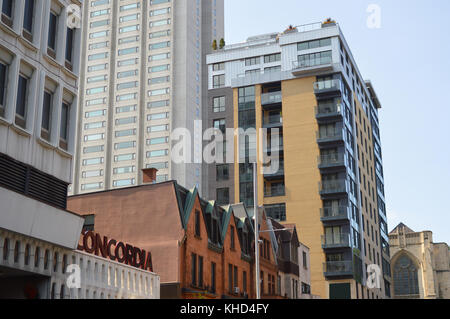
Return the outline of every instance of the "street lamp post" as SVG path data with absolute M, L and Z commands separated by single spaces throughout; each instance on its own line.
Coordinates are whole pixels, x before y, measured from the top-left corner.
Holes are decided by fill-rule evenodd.
M 256 160 L 253 164 L 253 182 L 254 190 L 253 188 L 254 194 L 254 224 L 255 232 L 254 230 L 255 236 L 255 269 L 256 281 L 255 279 L 256 287 L 256 299 L 261 299 L 260 286 L 260 276 L 259 253 L 259 217 L 257 197 L 257 165 Z

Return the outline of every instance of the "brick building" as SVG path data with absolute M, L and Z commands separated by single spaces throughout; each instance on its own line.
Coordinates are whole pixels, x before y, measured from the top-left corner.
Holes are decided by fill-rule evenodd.
M 198 189 L 187 190 L 173 181 L 156 184 L 149 184 L 133 187 L 69 197 L 68 205 L 71 210 L 85 216 L 89 216 L 92 229 L 105 235 L 118 238 L 126 238 L 131 242 L 152 254 L 154 271 L 161 276 L 161 298 L 255 298 L 254 267 L 254 231 L 252 218 L 242 204 L 220 207 L 213 201 L 207 201 L 199 197 Z M 261 252 L 260 262 L 262 298 L 276 298 L 279 294 L 276 283 L 278 267 L 271 234 L 271 225 L 267 221 L 265 213 L 261 212 L 260 224 Z M 150 170 L 146 170 L 144 176 L 155 174 Z M 151 176 L 146 182 L 152 181 Z

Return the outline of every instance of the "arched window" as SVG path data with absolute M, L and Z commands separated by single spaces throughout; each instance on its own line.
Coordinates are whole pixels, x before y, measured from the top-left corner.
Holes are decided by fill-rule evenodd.
M 47 270 L 49 265 L 48 266 L 49 262 L 49 253 L 50 253 L 48 249 L 46 251 L 45 249 L 44 260 L 44 269 Z
M 3 259 L 6 260 L 8 259 L 9 255 L 9 242 L 8 238 L 6 238 L 4 239 L 3 250 Z
M 25 248 L 24 263 L 28 266 L 29 264 L 30 250 L 30 246 L 28 243 Z
M 40 253 L 40 247 L 37 246 L 35 249 L 34 260 L 34 265 L 35 267 L 39 267 Z
M 412 260 L 406 255 L 401 255 L 397 260 L 394 265 L 394 271 L 393 275 L 394 281 L 394 290 L 395 296 L 408 296 L 412 297 L 420 295 L 419 291 L 418 280 L 418 270 Z
M 19 262 L 20 252 L 20 242 L 18 241 L 16 241 L 14 251 L 14 263 L 18 263 Z

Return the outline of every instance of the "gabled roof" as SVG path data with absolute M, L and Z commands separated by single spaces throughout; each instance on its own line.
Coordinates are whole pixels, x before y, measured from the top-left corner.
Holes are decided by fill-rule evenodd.
M 415 232 L 403 223 L 400 223 L 399 225 L 392 230 L 389 234 L 395 234 L 400 232 L 401 230 L 404 233 L 413 233 Z

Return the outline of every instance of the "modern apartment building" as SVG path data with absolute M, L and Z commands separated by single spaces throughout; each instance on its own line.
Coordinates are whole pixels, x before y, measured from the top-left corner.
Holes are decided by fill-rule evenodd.
M 128 0 L 91 0 L 84 8 L 84 30 L 82 44 L 81 81 L 77 132 L 78 136 L 74 177 L 71 193 L 77 194 L 139 185 L 142 179 L 141 172 L 143 168 L 158 168 L 157 182 L 175 179 L 185 187 L 200 186 L 202 181 L 201 159 L 202 107 L 207 99 L 205 57 L 210 52 L 213 39 L 219 40 L 224 37 L 224 0 L 148 0 L 144 1 Z M 191 155 L 187 162 L 179 163 L 171 161 L 171 149 L 176 140 L 171 140 L 171 132 L 178 128 L 185 128 L 191 135 L 191 145 L 184 150 Z
M 251 37 L 244 43 L 229 45 L 207 57 L 208 70 L 209 106 L 208 125 L 223 129 L 228 128 L 256 129 L 256 133 L 238 133 L 234 139 L 234 164 L 212 164 L 205 168 L 204 181 L 205 196 L 223 202 L 241 202 L 253 207 L 253 162 L 258 154 L 264 153 L 264 158 L 258 158 L 258 205 L 264 206 L 268 216 L 281 222 L 295 223 L 299 232 L 299 240 L 310 248 L 311 282 L 312 294 L 325 298 L 384 298 L 390 296 L 389 253 L 381 146 L 378 119 L 378 112 L 381 106 L 372 84 L 364 81 L 340 28 L 334 21 L 329 20 L 325 22 L 289 28 L 284 32 Z M 367 267 L 374 264 L 383 270 L 380 289 L 369 289 L 367 282 Z M 262 160 L 278 170 L 264 170 Z

